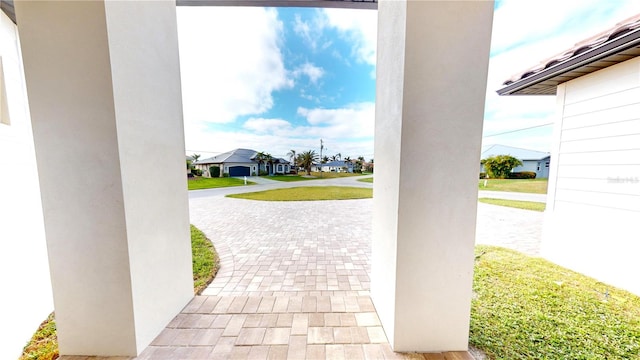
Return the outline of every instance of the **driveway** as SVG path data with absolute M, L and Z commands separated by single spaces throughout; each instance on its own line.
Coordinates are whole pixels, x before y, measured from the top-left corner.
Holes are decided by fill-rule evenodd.
M 332 359 L 336 358 L 359 359 L 425 359 L 422 355 L 393 353 L 369 296 L 372 199 L 307 202 L 266 202 L 227 198 L 225 194 L 297 186 L 322 186 L 326 185 L 371 187 L 353 177 L 292 183 L 266 183 L 252 186 L 194 191 L 189 192 L 191 221 L 213 241 L 221 257 L 221 270 L 202 296 L 195 297 L 140 356 L 138 360 L 199 358 L 268 359 Z M 478 243 L 499 244 L 535 254 L 535 237 L 538 232 L 538 213 L 478 204 Z M 472 359 L 467 352 L 432 354 L 427 358 Z

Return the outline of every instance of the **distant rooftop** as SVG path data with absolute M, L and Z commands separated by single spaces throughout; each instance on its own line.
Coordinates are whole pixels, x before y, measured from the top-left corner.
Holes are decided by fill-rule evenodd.
M 481 155 L 481 159 L 485 159 L 492 156 L 501 155 L 509 155 L 514 157 L 520 160 L 540 160 L 550 156 L 550 153 L 543 152 L 532 150 L 525 149 L 503 145 L 498 145 L 496 144 L 483 147 Z
M 501 95 L 556 95 L 557 85 L 562 83 L 636 57 L 640 55 L 640 13 L 617 24 L 613 27 L 603 32 L 578 43 L 569 49 L 551 57 L 507 80 L 503 83 L 504 87 L 496 91 Z

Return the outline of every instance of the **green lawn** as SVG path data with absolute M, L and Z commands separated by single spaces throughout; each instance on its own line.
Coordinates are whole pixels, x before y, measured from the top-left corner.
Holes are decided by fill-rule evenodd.
M 219 268 L 219 259 L 216 251 L 210 240 L 198 229 L 191 224 L 192 265 L 194 285 L 194 293 L 198 295 L 209 285 L 215 276 Z
M 529 210 L 539 211 L 541 212 L 545 210 L 546 204 L 539 202 L 524 201 L 512 200 L 501 199 L 489 198 L 478 198 L 479 202 L 496 205 L 509 207 L 522 209 Z
M 476 249 L 476 257 L 471 316 L 470 343 L 486 352 L 491 359 L 638 359 L 640 355 L 640 297 L 602 283 L 539 258 L 531 257 L 506 249 L 478 245 Z
M 357 181 L 368 183 L 373 183 L 373 177 L 369 178 L 359 179 Z
M 244 186 L 244 180 L 235 178 L 215 178 L 197 177 L 188 179 L 188 190 L 192 190 L 214 188 L 240 186 Z M 251 185 L 256 184 L 253 182 L 247 180 L 247 185 Z
M 269 176 L 263 177 L 272 180 L 280 181 L 285 182 L 294 182 L 299 181 L 314 180 L 315 178 L 308 177 L 304 177 L 299 175 L 280 175 L 276 176 Z
M 304 201 L 327 200 L 338 200 L 355 199 L 372 198 L 373 194 L 372 189 L 352 187 L 329 186 L 323 187 L 301 187 L 282 189 L 269 190 L 265 191 L 247 193 L 227 195 L 227 197 L 245 199 L 267 201 Z
M 479 190 L 499 191 L 516 192 L 532 193 L 547 194 L 547 189 L 548 179 L 488 179 L 486 188 L 484 185 L 484 179 L 481 179 L 478 186 Z
M 213 245 L 199 229 L 192 225 L 191 226 L 192 264 L 194 285 L 194 292 L 197 296 L 205 289 L 215 276 L 219 267 L 219 258 Z M 52 360 L 57 359 L 59 355 L 55 320 L 53 312 L 40 326 L 27 345 L 23 348 L 23 353 L 19 360 Z

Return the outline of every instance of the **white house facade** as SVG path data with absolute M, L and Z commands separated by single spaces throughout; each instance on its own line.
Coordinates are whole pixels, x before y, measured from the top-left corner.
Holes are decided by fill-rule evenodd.
M 0 275 L 2 286 L 2 303 L 0 313 L 8 325 L 1 332 L 0 359 L 15 359 L 19 357 L 23 347 L 42 321 L 53 311 L 53 300 L 52 296 L 39 182 L 32 131 L 26 92 L 26 88 L 18 39 L 17 27 L 4 12 L 0 12 L 0 196 Z
M 312 165 L 312 171 L 335 172 L 344 172 L 353 173 L 353 163 L 346 161 L 332 161 L 327 163 L 317 164 Z
M 640 263 L 637 258 L 640 248 L 637 223 L 640 218 L 640 46 L 640 14 L 620 23 L 613 28 L 576 46 L 565 53 L 574 55 L 564 59 L 555 59 L 555 65 L 532 72 L 530 76 L 512 82 L 499 91 L 505 94 L 535 92 L 542 94 L 556 94 L 557 106 L 548 193 L 541 255 L 555 262 L 640 295 Z

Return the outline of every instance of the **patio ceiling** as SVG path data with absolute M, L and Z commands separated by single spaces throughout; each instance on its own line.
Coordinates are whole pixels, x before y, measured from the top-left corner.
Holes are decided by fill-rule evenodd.
M 307 7 L 330 8 L 372 9 L 377 9 L 377 0 L 176 0 L 176 6 L 248 6 L 271 7 Z M 0 0 L 0 9 L 16 24 L 14 4 L 14 0 Z

